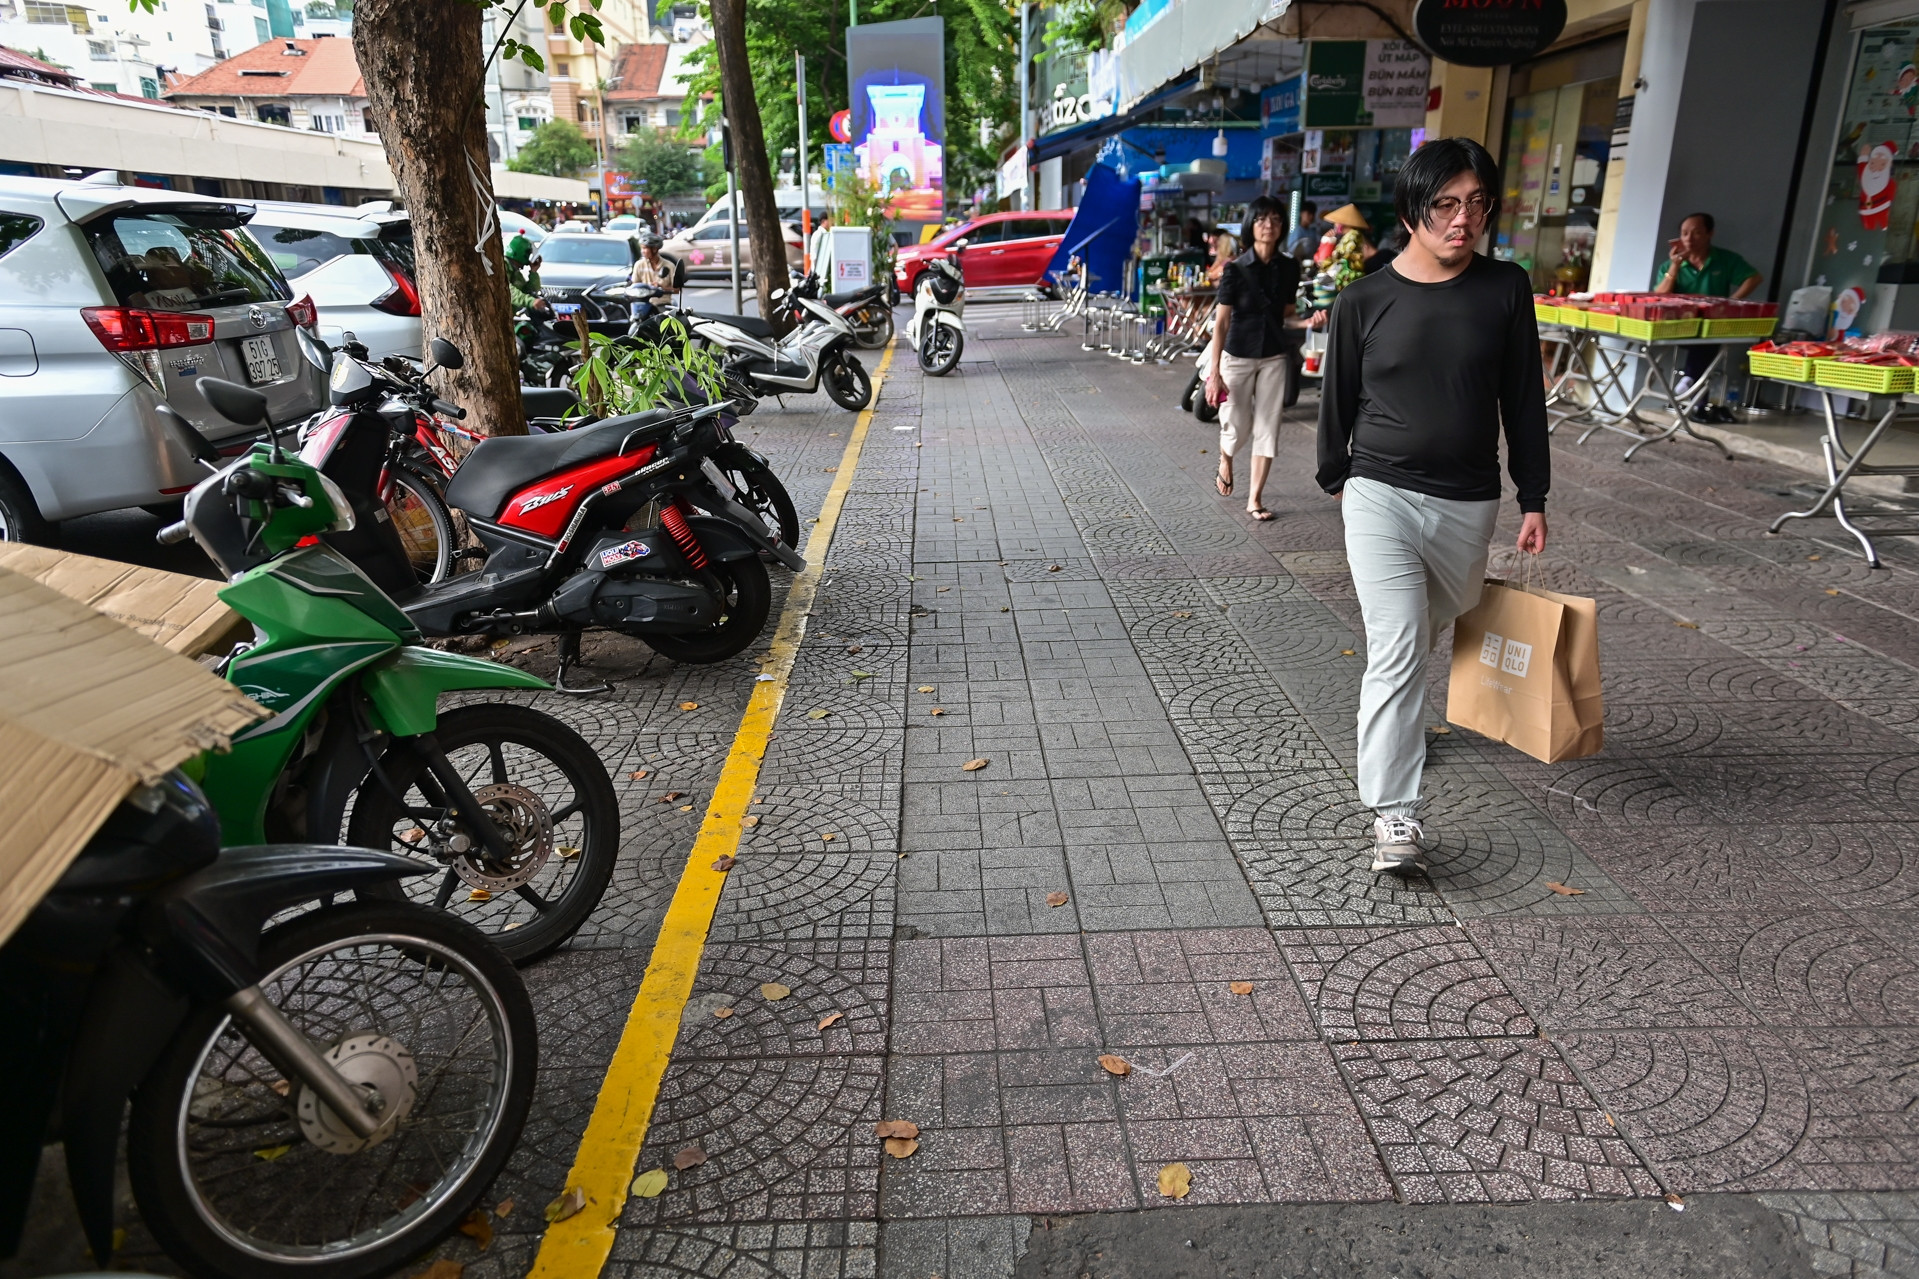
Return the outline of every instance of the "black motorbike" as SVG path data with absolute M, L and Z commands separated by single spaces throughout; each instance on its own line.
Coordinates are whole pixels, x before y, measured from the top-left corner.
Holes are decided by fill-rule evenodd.
M 420 905 L 352 900 L 422 870 L 400 855 L 336 846 L 268 845 L 220 850 L 219 824 L 203 794 L 177 770 L 125 800 L 0 951 L 0 999 L 9 1033 L 0 1038 L 0 1083 L 8 1099 L 0 1144 L 0 1253 L 17 1251 L 44 1142 L 63 1142 L 70 1187 L 92 1252 L 102 1270 L 113 1260 L 116 1156 L 125 1116 L 127 1170 L 142 1217 L 162 1247 L 189 1273 L 226 1279 L 372 1279 L 400 1269 L 453 1230 L 473 1208 L 516 1144 L 530 1104 L 538 1053 L 534 1012 L 515 968 L 472 926 Z

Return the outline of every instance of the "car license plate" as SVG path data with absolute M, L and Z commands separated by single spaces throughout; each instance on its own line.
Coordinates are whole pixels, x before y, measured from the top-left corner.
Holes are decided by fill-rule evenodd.
M 242 339 L 242 354 L 247 366 L 248 379 L 256 385 L 276 381 L 281 377 L 281 370 L 279 358 L 270 336 L 256 336 Z
M 554 313 L 558 316 L 569 316 L 579 313 L 581 309 L 581 303 L 555 302 L 553 306 Z

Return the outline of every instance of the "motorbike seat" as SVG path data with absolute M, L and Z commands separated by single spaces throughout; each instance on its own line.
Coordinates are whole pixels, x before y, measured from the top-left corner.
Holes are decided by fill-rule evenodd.
M 845 305 L 879 298 L 884 290 L 878 284 L 862 288 L 824 295 L 821 299 L 825 304 L 836 308 Z
M 776 331 L 771 323 L 759 317 L 696 311 L 689 311 L 688 314 L 701 318 L 731 325 L 752 336 L 771 339 L 776 336 Z
M 522 385 L 521 390 L 523 409 L 529 418 L 562 417 L 580 405 L 577 396 L 569 389 L 562 387 L 539 387 Z
M 524 436 L 492 437 L 482 441 L 458 466 L 444 494 L 448 505 L 486 519 L 498 518 L 511 495 L 542 477 L 588 462 L 616 455 L 630 439 L 635 446 L 656 441 L 667 433 L 682 410 L 664 409 L 616 417 L 574 430 Z

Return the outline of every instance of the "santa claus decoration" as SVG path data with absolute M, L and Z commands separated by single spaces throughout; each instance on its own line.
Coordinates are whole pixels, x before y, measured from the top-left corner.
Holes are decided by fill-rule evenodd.
M 1862 227 L 1867 230 L 1886 230 L 1889 224 L 1889 215 L 1896 193 L 1896 182 L 1893 176 L 1893 163 L 1897 153 L 1897 144 L 1882 141 L 1858 156 L 1859 213 Z

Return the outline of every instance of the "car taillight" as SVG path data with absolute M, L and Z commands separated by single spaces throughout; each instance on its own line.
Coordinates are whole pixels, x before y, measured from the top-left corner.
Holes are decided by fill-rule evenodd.
M 371 304 L 375 308 L 397 316 L 417 317 L 421 315 L 420 299 L 416 286 L 408 273 L 389 263 L 381 263 L 393 281 L 396 288 Z
M 107 349 L 117 354 L 211 343 L 214 335 L 214 319 L 210 316 L 185 313 L 156 312 L 132 308 L 112 307 L 81 308 L 83 319 Z
M 285 312 L 297 327 L 311 328 L 318 322 L 317 307 L 310 296 L 303 296 L 298 300 L 288 304 Z

